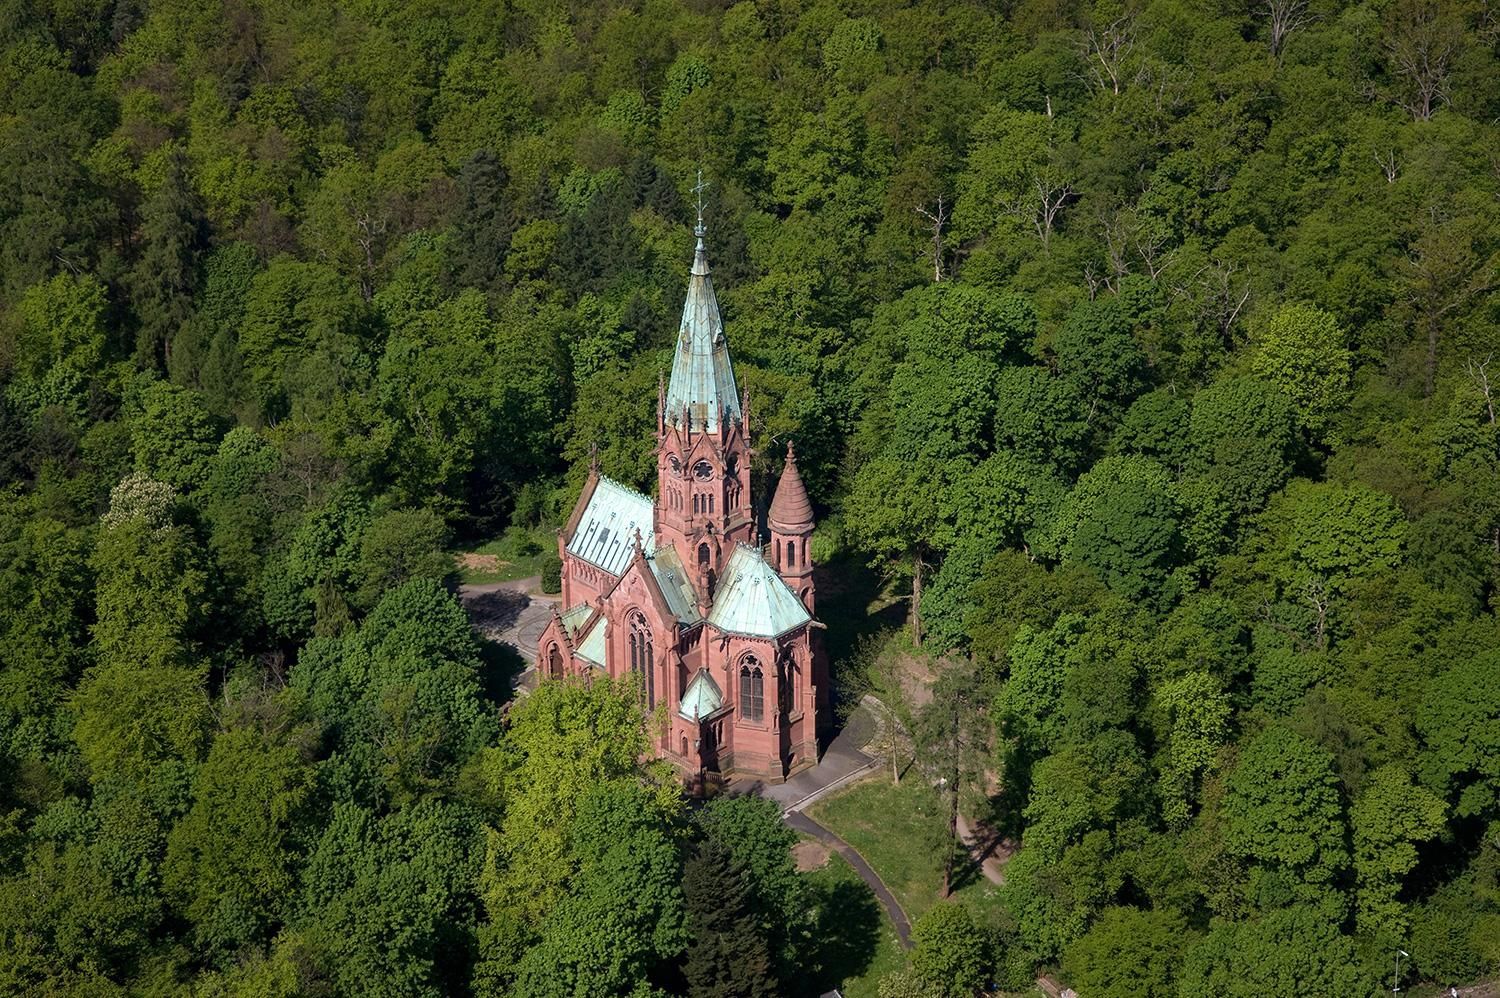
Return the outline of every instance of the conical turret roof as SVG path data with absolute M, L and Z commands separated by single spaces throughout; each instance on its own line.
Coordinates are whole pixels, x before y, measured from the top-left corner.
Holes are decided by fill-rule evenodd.
M 804 485 L 797 468 L 793 446 L 789 443 L 786 463 L 768 512 L 768 523 L 773 530 L 782 533 L 799 533 L 814 527 L 814 513 Z
M 737 421 L 741 418 L 739 397 L 707 260 L 703 226 L 697 228 L 697 243 L 669 382 L 667 387 L 664 415 L 667 423 L 684 429 L 688 420 L 692 429 L 718 432 L 721 412 L 726 420 Z

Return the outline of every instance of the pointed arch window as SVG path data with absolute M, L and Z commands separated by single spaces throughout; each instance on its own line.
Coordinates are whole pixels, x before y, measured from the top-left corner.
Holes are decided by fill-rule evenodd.
M 655 679 L 653 638 L 647 620 L 639 611 L 634 611 L 628 616 L 629 632 L 629 643 L 631 670 L 643 676 L 648 709 L 654 709 L 655 704 L 654 683 Z
M 758 662 L 753 656 L 748 656 L 743 660 L 740 672 L 740 712 L 742 718 L 753 721 L 761 721 L 764 716 L 764 674 Z

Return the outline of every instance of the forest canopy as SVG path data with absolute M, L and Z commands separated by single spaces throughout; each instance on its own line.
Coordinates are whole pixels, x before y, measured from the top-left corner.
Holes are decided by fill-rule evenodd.
M 686 810 L 672 775 L 638 761 L 647 730 L 630 689 L 556 684 L 512 706 L 493 648 L 478 643 L 452 590 L 453 547 L 560 522 L 594 453 L 607 475 L 651 489 L 657 380 L 670 364 L 702 170 L 710 261 L 737 367 L 751 398 L 758 496 L 792 440 L 820 519 L 814 554 L 907 600 L 908 626 L 881 639 L 954 672 L 933 687 L 950 720 L 914 731 L 921 759 L 980 771 L 986 812 L 1015 842 L 1000 915 L 934 914 L 888 993 L 958 995 L 1053 966 L 1086 995 L 1368 994 L 1403 946 L 1411 974 L 1447 984 L 1500 969 L 1500 363 L 1500 24 L 1491 5 L 1465 0 L 1017 0 L 1003 3 L 846 0 L 330 3 L 326 0 L 0 0 L 0 993 L 110 995 L 652 995 L 794 994 L 827 980 L 819 941 L 836 905 L 794 875 L 776 812 L 746 799 Z M 880 683 L 867 653 L 835 663 L 845 704 Z

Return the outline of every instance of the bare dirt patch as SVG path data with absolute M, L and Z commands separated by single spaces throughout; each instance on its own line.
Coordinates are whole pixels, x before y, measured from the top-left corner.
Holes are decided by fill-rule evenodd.
M 792 847 L 792 853 L 797 872 L 808 872 L 822 868 L 828 863 L 830 856 L 830 851 L 826 846 L 819 842 L 811 840 L 801 840 Z
M 475 572 L 497 572 L 505 563 L 496 555 L 471 552 L 460 553 L 458 558 L 461 570 Z

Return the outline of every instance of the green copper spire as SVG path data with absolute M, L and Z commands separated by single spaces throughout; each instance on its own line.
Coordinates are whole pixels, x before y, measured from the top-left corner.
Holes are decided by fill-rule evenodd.
M 667 387 L 664 416 L 667 423 L 680 428 L 719 432 L 721 415 L 727 421 L 738 421 L 741 417 L 739 396 L 710 274 L 704 238 L 706 232 L 702 219 L 702 181 L 700 170 L 698 186 L 698 220 L 695 230 L 697 240 L 670 379 Z

